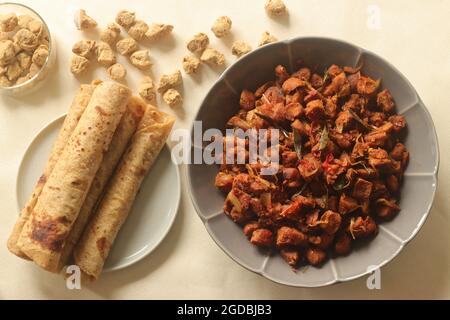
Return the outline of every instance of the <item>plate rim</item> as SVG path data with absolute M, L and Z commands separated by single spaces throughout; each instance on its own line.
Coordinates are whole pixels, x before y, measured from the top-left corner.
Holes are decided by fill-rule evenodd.
M 359 57 L 365 54 L 373 55 L 397 73 L 410 88 L 417 99 L 416 103 L 422 111 L 423 110 L 431 125 L 433 139 L 435 143 L 436 152 L 435 157 L 435 167 L 431 175 L 435 184 L 433 190 L 430 203 L 428 205 L 426 211 L 409 237 L 400 243 L 398 249 L 394 253 L 378 264 L 378 268 L 381 268 L 399 256 L 399 254 L 416 236 L 429 216 L 434 204 L 436 193 L 438 186 L 438 175 L 440 163 L 440 155 L 439 142 L 435 126 L 430 112 L 422 100 L 417 91 L 408 79 L 391 63 L 381 56 L 371 51 L 347 41 L 331 37 L 309 36 L 301 36 L 299 37 L 294 37 L 284 40 L 271 43 L 253 50 L 252 52 L 228 66 L 211 86 L 200 103 L 198 110 L 193 119 L 197 120 L 203 105 L 211 90 L 221 82 L 226 81 L 228 73 L 238 63 L 245 59 L 249 59 L 255 52 L 265 50 L 269 47 L 280 45 L 291 46 L 293 42 L 304 40 L 319 40 L 330 41 L 349 46 L 360 52 Z M 273 282 L 291 287 L 310 288 L 323 287 L 353 280 L 363 277 L 371 273 L 372 270 L 348 277 L 335 277 L 333 280 L 321 283 L 308 284 L 300 283 L 291 283 L 273 277 L 266 273 L 264 269 L 265 262 L 262 268 L 256 269 L 249 266 L 231 252 L 217 239 L 215 235 L 209 227 L 208 222 L 200 213 L 201 211 L 193 194 L 190 168 L 193 164 L 186 165 L 187 187 L 189 196 L 198 216 L 202 222 L 209 235 L 222 251 L 240 266 Z M 195 147 L 193 143 L 189 150 L 190 154 Z M 190 138 L 192 140 L 193 124 L 190 131 Z
M 124 263 L 104 269 L 101 273 L 107 273 L 123 269 L 132 265 L 142 260 L 156 250 L 166 237 L 172 228 L 179 212 L 181 197 L 181 184 L 180 167 L 172 161 L 171 150 L 166 141 L 163 148 L 167 148 L 171 160 L 170 162 L 175 169 L 177 185 L 176 190 L 177 193 L 176 198 L 176 202 L 174 207 L 174 211 L 167 226 L 160 239 L 153 246 L 148 249 L 144 250 L 142 254 L 138 255 L 136 258 Z M 63 121 L 67 114 L 68 113 L 63 113 L 40 128 L 38 132 L 33 135 L 31 141 L 26 146 L 24 151 L 21 156 L 15 179 L 15 194 L 17 211 L 20 215 L 22 209 L 19 203 L 19 180 L 24 167 L 24 161 L 30 149 L 36 140 L 40 138 L 49 127 L 56 125 L 59 121 Z

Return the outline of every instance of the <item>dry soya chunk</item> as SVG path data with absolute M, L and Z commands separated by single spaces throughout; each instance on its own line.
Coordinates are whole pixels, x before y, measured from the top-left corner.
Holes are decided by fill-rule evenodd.
M 82 73 L 87 69 L 90 63 L 89 60 L 84 57 L 73 54 L 71 61 L 70 67 L 70 71 L 75 75 L 81 74 Z M 31 66 L 30 69 L 31 71 Z
M 124 28 L 127 29 L 135 22 L 135 13 L 130 11 L 124 10 L 122 10 L 117 13 L 115 21 L 118 24 Z
M 156 105 L 156 89 L 153 81 L 150 77 L 146 76 L 140 81 L 140 83 L 138 89 L 139 94 L 142 98 L 151 103 L 155 105 Z
M 40 67 L 34 63 L 31 63 L 29 70 L 29 72 L 28 76 L 31 77 L 32 77 L 38 73 L 41 68 L 42 67 Z
M 269 33 L 270 32 L 265 31 L 262 35 L 262 37 L 259 43 L 259 46 L 261 46 L 274 42 L 278 41 L 278 39 L 274 36 Z
M 135 66 L 140 69 L 144 70 L 150 68 L 152 65 L 149 55 L 148 50 L 139 50 L 130 55 L 130 62 Z
M 100 42 L 96 44 L 96 50 L 95 48 L 98 63 L 102 65 L 107 67 L 115 63 L 116 63 L 116 58 L 114 53 L 112 49 L 107 43 L 103 42 Z
M 35 51 L 32 56 L 32 62 L 36 64 L 37 65 L 42 67 L 47 59 L 47 58 L 49 54 L 48 49 L 49 48 L 44 45 L 40 45 Z
M 7 68 L 6 75 L 10 81 L 14 81 L 15 80 L 21 75 L 23 70 L 21 68 L 18 61 L 14 61 L 14 62 L 8 65 Z
M 86 14 L 86 11 L 83 9 L 79 9 L 75 14 L 74 21 L 76 26 L 78 30 L 85 30 L 94 28 L 97 26 L 97 22 Z
M 80 40 L 75 43 L 72 48 L 72 52 L 80 56 L 82 56 L 88 59 L 89 59 L 95 54 L 96 42 L 93 40 Z
M 235 41 L 232 46 L 232 54 L 238 57 L 240 57 L 246 54 L 252 50 L 251 46 L 245 42 L 243 41 L 238 41 Z
M 107 72 L 109 76 L 112 80 L 116 80 L 116 81 L 125 79 L 127 72 L 126 68 L 121 64 L 120 63 L 116 63 L 112 65 L 107 69 Z
M 197 57 L 193 56 L 185 56 L 183 59 L 183 63 L 182 63 L 184 71 L 188 74 L 191 74 L 196 73 L 200 65 L 200 61 Z
M 4 14 L 0 15 L 0 27 L 1 31 L 8 32 L 13 31 L 16 27 L 18 24 L 18 18 L 15 13 L 7 13 L 9 14 Z
M 27 28 L 39 38 L 44 34 L 44 27 L 41 21 L 34 19 L 28 23 L 28 24 Z
M 21 29 L 13 36 L 13 40 L 15 44 L 16 44 L 22 49 L 30 52 L 34 50 L 39 44 L 39 40 L 37 36 L 29 30 L 27 29 Z
M 10 80 L 9 82 L 9 80 L 5 75 L 1 75 L 3 76 L 0 76 L 0 86 L 3 87 L 10 87 L 12 84 Z
M 222 16 L 218 18 L 217 18 L 213 25 L 211 29 L 215 35 L 216 37 L 220 38 L 226 36 L 230 31 L 232 26 L 232 22 L 230 18 L 226 16 Z
M 129 36 L 138 41 L 139 41 L 144 38 L 145 35 L 149 28 L 147 24 L 144 21 L 140 20 L 135 20 L 135 21 L 130 27 L 127 32 Z
M 6 40 L 10 40 L 9 37 L 9 36 L 8 32 L 0 31 L 0 41 Z
M 132 38 L 128 37 L 118 41 L 116 44 L 116 48 L 120 55 L 129 55 L 136 51 L 138 47 L 137 42 Z
M 182 76 L 180 71 L 176 69 L 176 71 L 170 74 L 165 74 L 161 76 L 159 84 L 157 90 L 159 93 L 163 93 L 167 91 L 169 89 L 177 86 L 181 84 L 182 82 Z
M 192 52 L 194 53 L 198 52 L 202 52 L 207 48 L 209 44 L 209 40 L 208 36 L 204 33 L 196 33 L 192 39 L 188 41 L 187 45 L 187 49 Z
M 117 41 L 120 34 L 120 27 L 115 23 L 109 23 L 105 29 L 100 32 L 100 40 L 112 46 Z
M 32 62 L 32 57 L 27 53 L 23 51 L 18 54 L 17 54 L 16 58 L 19 63 L 20 67 L 24 70 L 28 70 L 29 69 Z
M 163 96 L 163 100 L 171 107 L 173 107 L 181 103 L 182 101 L 182 97 L 180 93 L 176 90 L 174 89 L 170 89 L 166 91 Z
M 10 40 L 1 40 L 0 43 L 0 65 L 4 66 L 8 64 L 13 61 L 16 55 L 16 51 L 14 45 L 14 43 Z
M 281 16 L 287 14 L 287 9 L 283 1 L 281 0 L 268 0 L 265 5 L 265 9 L 267 14 L 270 16 Z
M 173 28 L 173 26 L 168 24 L 165 24 L 153 23 L 148 30 L 145 35 L 148 40 L 152 41 L 156 41 L 168 35 L 172 32 Z
M 25 14 L 23 15 L 19 15 L 18 17 L 18 21 L 17 23 L 20 29 L 27 28 L 29 23 L 30 22 L 34 20 L 34 18 L 29 15 Z
M 211 65 L 220 66 L 224 65 L 225 63 L 225 58 L 223 54 L 217 50 L 212 48 L 207 48 L 202 54 L 200 58 L 200 60 L 207 63 Z

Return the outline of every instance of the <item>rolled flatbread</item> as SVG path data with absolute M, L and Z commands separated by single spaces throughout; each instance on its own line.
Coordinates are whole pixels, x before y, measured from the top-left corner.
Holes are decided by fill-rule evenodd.
M 95 280 L 99 277 L 114 240 L 130 211 L 137 193 L 144 178 L 163 147 L 168 137 L 174 123 L 174 117 L 164 113 L 149 105 L 131 141 L 130 145 L 122 158 L 116 171 L 109 182 L 104 195 L 83 234 L 74 251 L 74 260 L 84 274 L 88 276 L 91 280 Z
M 114 133 L 124 113 L 131 94 L 129 88 L 114 82 L 103 82 L 96 87 L 88 104 L 66 146 L 57 161 L 41 192 L 36 204 L 19 237 L 18 244 L 20 250 L 37 264 L 48 271 L 57 272 L 60 254 L 70 230 L 79 213 L 86 196 L 104 155 L 107 151 Z
M 94 210 L 95 206 L 103 191 L 105 186 L 117 165 L 138 125 L 146 109 L 146 105 L 143 100 L 137 97 L 131 97 L 126 110 L 115 132 L 108 150 L 104 157 L 100 167 L 97 172 L 78 216 L 74 223 L 66 240 L 61 256 L 59 264 L 61 269 L 67 264 L 72 254 L 73 249 L 82 234 L 91 214 Z
M 85 85 L 81 85 L 73 101 L 57 137 L 54 143 L 49 157 L 45 167 L 43 173 L 34 188 L 31 196 L 23 208 L 10 236 L 7 243 L 9 251 L 18 256 L 25 259 L 30 259 L 25 255 L 23 254 L 17 245 L 17 242 L 24 225 L 34 207 L 47 179 L 50 175 L 55 165 L 57 160 L 62 152 L 79 121 L 83 113 L 91 98 L 93 92 L 98 82 L 93 82 L 93 84 Z

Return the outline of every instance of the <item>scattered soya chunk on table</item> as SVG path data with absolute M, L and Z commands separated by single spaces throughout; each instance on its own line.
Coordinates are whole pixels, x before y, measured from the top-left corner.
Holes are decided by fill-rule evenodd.
M 221 66 L 225 64 L 225 57 L 221 52 L 216 49 L 212 48 L 206 48 L 203 52 L 200 58 L 200 60 L 214 66 Z
M 187 43 L 187 49 L 192 52 L 195 53 L 200 53 L 200 54 L 208 47 L 209 43 L 209 37 L 204 33 L 199 33 L 195 34 Z
M 229 34 L 232 26 L 232 22 L 230 18 L 226 16 L 220 16 L 222 17 L 217 18 L 214 23 L 211 29 L 212 32 L 214 33 L 216 37 L 221 38 Z
M 167 36 L 172 33 L 173 27 L 172 25 L 166 24 L 157 23 L 153 23 L 148 30 L 145 35 L 148 40 L 153 41 L 157 41 Z
M 197 72 L 197 71 L 200 66 L 200 61 L 197 57 L 193 56 L 185 56 L 182 63 L 184 71 L 188 74 L 192 74 Z
M 265 9 L 268 16 L 272 17 L 283 16 L 288 14 L 287 8 L 282 0 L 268 0 L 265 5 Z
M 239 58 L 240 57 L 246 54 L 252 50 L 251 46 L 247 43 L 244 41 L 243 41 L 238 40 L 234 42 L 232 46 L 232 54 Z
M 126 69 L 123 65 L 119 63 L 115 63 L 108 68 L 107 71 L 108 74 L 111 79 L 117 81 L 124 80 L 127 74 L 127 70 Z
M 278 39 L 274 36 L 269 33 L 270 32 L 265 31 L 262 35 L 261 40 L 260 38 L 259 46 L 261 46 L 274 42 L 278 41 Z
M 97 27 L 97 23 L 94 19 L 87 15 L 85 9 L 81 9 L 77 11 L 75 15 L 74 20 L 76 27 L 80 30 L 85 30 L 92 29 L 96 27 Z

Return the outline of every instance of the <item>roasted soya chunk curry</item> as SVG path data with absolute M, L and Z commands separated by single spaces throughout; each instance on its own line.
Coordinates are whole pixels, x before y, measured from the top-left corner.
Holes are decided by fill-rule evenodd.
M 240 97 L 240 111 L 226 122 L 228 128 L 253 129 L 276 128 L 283 132 L 279 136 L 279 169 L 275 175 L 261 175 L 262 163 L 230 164 L 225 157 L 214 183 L 226 196 L 224 211 L 234 222 L 240 225 L 252 244 L 262 247 L 276 249 L 290 266 L 297 267 L 305 264 L 320 265 L 330 257 L 349 254 L 355 242 L 372 239 L 377 233 L 378 225 L 381 221 L 393 218 L 400 210 L 397 201 L 402 180 L 409 158 L 409 153 L 402 142 L 406 125 L 404 117 L 395 113 L 395 103 L 388 89 L 380 89 L 380 81 L 361 74 L 360 68 L 330 66 L 323 76 L 313 72 L 306 66 L 290 75 L 284 66 L 278 65 L 275 69 L 275 79 L 262 85 L 255 91 L 243 90 Z M 234 142 L 242 138 L 233 135 Z

